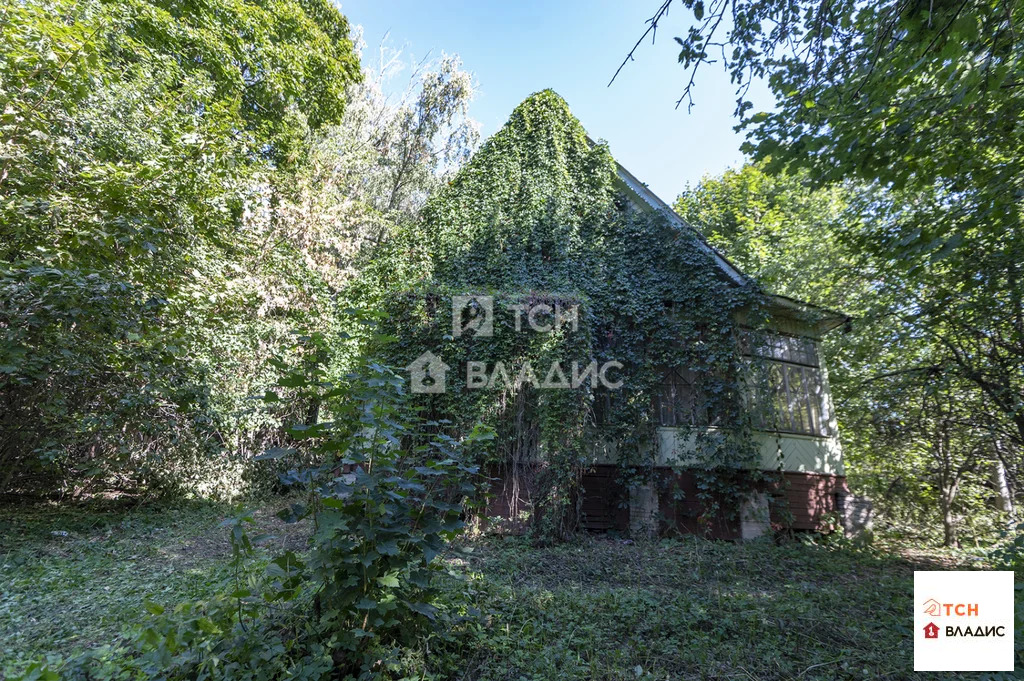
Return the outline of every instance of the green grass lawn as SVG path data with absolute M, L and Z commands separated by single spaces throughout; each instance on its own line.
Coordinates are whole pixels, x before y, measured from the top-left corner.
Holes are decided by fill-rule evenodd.
M 927 558 L 908 558 L 791 542 L 734 544 L 689 538 L 637 544 L 612 539 L 584 537 L 572 543 L 539 548 L 520 538 L 467 540 L 463 557 L 450 560 L 453 576 L 444 581 L 448 599 L 456 609 L 476 608 L 455 643 L 438 641 L 426 663 L 444 679 L 877 679 L 956 678 L 912 673 L 913 570 L 954 566 Z M 7 674 L 23 668 L 27 661 L 55 652 L 66 656 L 87 647 L 116 642 L 121 632 L 144 617 L 146 597 L 167 604 L 210 594 L 229 578 L 230 547 L 221 520 L 234 512 L 229 506 L 193 503 L 167 507 L 38 506 L 0 509 L 0 649 Z M 283 525 L 271 515 L 281 502 L 257 513 L 258 525 L 276 535 L 262 555 L 283 545 L 300 548 L 303 528 Z
M 206 597 L 229 578 L 230 543 L 220 521 L 234 513 L 232 506 L 207 503 L 184 503 L 166 507 L 113 505 L 2 507 L 0 513 L 0 669 L 7 673 L 22 668 L 27 661 L 55 653 L 67 656 L 88 647 L 118 642 L 120 633 L 145 616 L 144 599 L 168 603 Z M 259 519 L 283 532 L 277 542 L 290 541 L 289 529 L 264 511 Z
M 476 602 L 490 624 L 463 653 L 467 671 L 465 678 L 514 679 L 901 679 L 929 677 L 913 673 L 913 569 L 941 569 L 943 564 L 812 546 L 797 542 L 733 544 L 688 538 L 638 545 L 596 538 L 545 549 L 532 548 L 521 540 L 491 541 L 467 565 Z

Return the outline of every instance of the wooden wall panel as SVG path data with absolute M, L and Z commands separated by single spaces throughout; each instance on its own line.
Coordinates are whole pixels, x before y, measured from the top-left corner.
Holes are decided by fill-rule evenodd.
M 784 472 L 782 482 L 772 490 L 777 499 L 785 503 L 773 504 L 773 522 L 785 526 L 800 530 L 829 530 L 824 521 L 826 514 L 839 512 L 838 495 L 847 493 L 845 477 L 811 473 Z
M 837 495 L 847 493 L 845 477 L 823 474 L 784 472 L 780 482 L 769 483 L 766 487 L 772 498 L 772 521 L 777 530 L 786 527 L 798 530 L 828 531 L 824 516 L 839 510 Z M 699 521 L 704 508 L 698 500 L 696 478 L 692 472 L 667 468 L 656 468 L 654 477 L 657 487 L 661 534 L 666 535 L 694 533 L 725 539 L 740 538 L 739 517 L 729 518 L 729 513 L 722 512 L 707 525 Z M 581 512 L 580 523 L 583 529 L 596 532 L 616 532 L 627 534 L 629 530 L 629 493 L 621 483 L 618 465 L 597 465 L 589 468 L 583 474 L 580 504 Z M 533 487 L 539 471 L 536 467 L 525 467 L 520 471 L 518 488 L 514 489 L 510 479 L 496 468 L 488 473 L 493 479 L 485 516 L 511 519 L 512 531 L 525 529 L 517 519 L 510 517 L 513 508 L 533 512 Z

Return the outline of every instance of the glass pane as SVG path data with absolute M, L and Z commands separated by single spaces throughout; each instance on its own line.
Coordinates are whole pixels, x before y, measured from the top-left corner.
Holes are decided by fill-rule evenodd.
M 807 419 L 805 407 L 806 403 L 806 396 L 801 369 L 797 367 L 786 367 L 786 372 L 788 383 L 788 409 L 792 430 L 796 432 L 805 432 L 807 428 Z
M 774 406 L 774 414 L 776 422 L 776 427 L 781 430 L 790 430 L 791 426 L 789 417 L 788 402 L 785 375 L 782 365 L 774 364 L 771 368 L 773 376 L 775 401 Z
M 822 436 L 828 436 L 827 420 L 824 416 L 824 394 L 820 372 L 815 370 L 811 372 L 813 379 L 813 393 L 811 397 L 811 404 L 815 421 L 815 433 Z
M 659 422 L 661 426 L 675 426 L 673 406 L 673 390 L 671 385 L 661 385 L 657 397 L 658 404 Z
M 741 353 L 798 364 L 817 367 L 818 360 L 815 342 L 810 338 L 773 333 L 762 334 L 751 332 L 746 332 L 741 336 L 740 345 Z
M 795 337 L 786 337 L 785 340 L 786 350 L 785 355 L 782 359 L 792 362 L 801 362 L 802 345 L 801 340 Z
M 817 367 L 819 366 L 819 359 L 818 361 L 816 342 L 807 339 L 806 348 L 807 364 Z
M 809 368 L 800 369 L 803 380 L 802 405 L 802 411 L 804 415 L 804 433 L 818 435 L 816 400 L 812 374 L 816 373 L 813 369 Z

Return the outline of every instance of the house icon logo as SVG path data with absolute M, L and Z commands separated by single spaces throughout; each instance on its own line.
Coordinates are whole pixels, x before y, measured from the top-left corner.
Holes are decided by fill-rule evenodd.
M 941 605 L 936 599 L 929 599 L 924 604 L 924 608 L 923 612 L 928 615 L 935 617 L 941 616 Z
M 939 627 L 933 622 L 929 622 L 924 628 L 925 636 L 923 636 L 927 639 L 938 639 Z
M 405 368 L 410 372 L 410 389 L 412 393 L 428 394 L 445 393 L 445 383 L 446 373 L 450 368 L 440 358 L 427 350 Z

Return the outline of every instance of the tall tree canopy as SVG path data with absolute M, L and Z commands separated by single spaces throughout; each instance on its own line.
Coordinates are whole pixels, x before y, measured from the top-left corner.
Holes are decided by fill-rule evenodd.
M 692 72 L 718 55 L 738 88 L 737 115 L 750 140 L 744 148 L 776 169 L 785 166 L 804 168 L 819 182 L 855 178 L 900 191 L 899 202 L 864 206 L 873 228 L 864 232 L 857 249 L 902 275 L 886 281 L 905 302 L 898 313 L 900 322 L 931 338 L 944 348 L 949 369 L 978 386 L 1011 425 L 1017 447 L 1024 445 L 1024 299 L 1019 267 L 1024 260 L 1024 229 L 1020 229 L 1024 187 L 1024 136 L 1019 112 L 1024 108 L 1024 7 L 1002 0 L 856 2 L 852 0 L 759 2 L 754 0 L 685 1 L 695 20 L 680 42 L 679 62 Z M 775 111 L 757 112 L 744 97 L 746 87 L 756 78 L 765 78 L 775 96 Z M 652 18 L 652 28 L 667 15 L 670 0 Z M 690 97 L 692 77 L 683 94 Z
M 0 285 L 0 458 L 4 468 L 0 486 L 35 469 L 104 475 L 122 473 L 144 479 L 168 465 L 167 451 L 198 453 L 218 448 L 239 436 L 229 421 L 219 421 L 265 369 L 260 360 L 274 318 L 312 303 L 323 290 L 314 271 L 285 265 L 295 259 L 294 244 L 250 217 L 272 193 L 260 188 L 283 184 L 305 156 L 310 134 L 342 120 L 346 87 L 361 77 L 345 19 L 330 2 L 315 0 L 176 2 L 43 1 L 5 4 L 0 13 Z M 190 474 L 179 471 L 177 481 L 187 483 Z
M 346 287 L 374 245 L 387 241 L 395 224 L 415 220 L 427 196 L 475 145 L 477 132 L 465 113 L 474 85 L 456 56 L 419 63 L 403 98 L 387 97 L 381 85 L 405 61 L 392 53 L 384 70 L 360 72 L 358 46 L 350 41 L 347 21 L 331 3 L 317 0 L 181 3 L 117 0 L 76 3 L 42 0 L 5 6 L 0 12 L 0 198 L 0 462 L 0 491 L 80 491 L 98 487 L 150 488 L 160 485 L 201 492 L 234 493 L 249 488 L 250 460 L 281 437 L 280 424 L 316 418 L 318 404 L 286 399 L 271 409 L 254 409 L 251 398 L 281 377 L 276 355 L 342 370 L 352 357 Z

